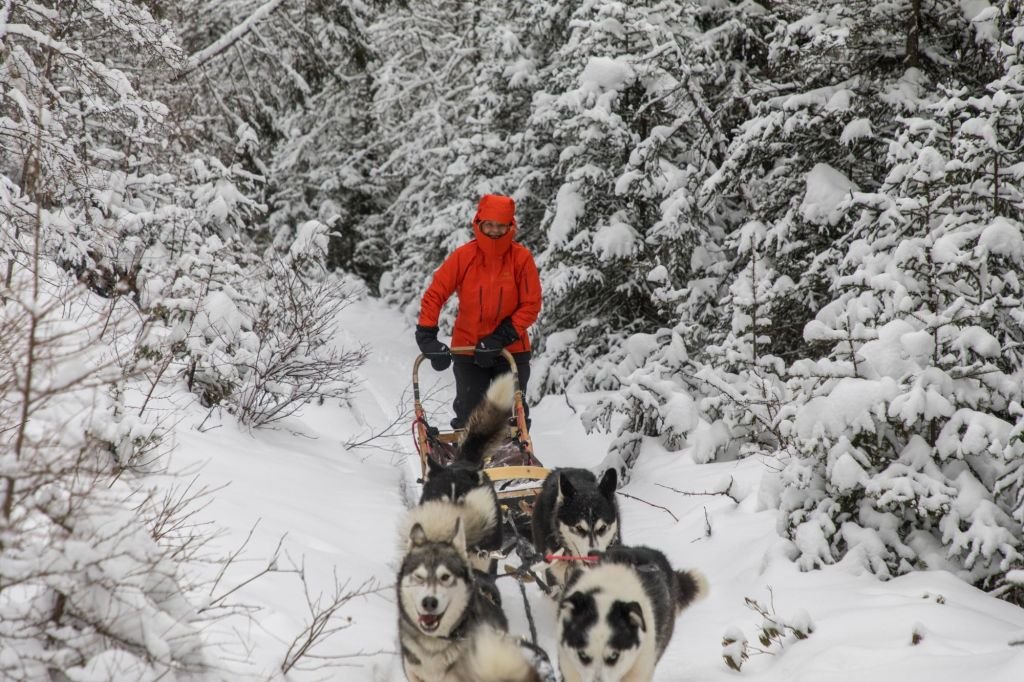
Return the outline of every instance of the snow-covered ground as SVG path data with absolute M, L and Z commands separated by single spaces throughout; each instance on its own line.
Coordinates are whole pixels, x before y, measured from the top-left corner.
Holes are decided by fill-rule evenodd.
M 775 533 L 776 515 L 772 510 L 773 462 L 752 460 L 697 465 L 685 452 L 665 452 L 649 445 L 620 497 L 625 541 L 661 548 L 677 567 L 696 568 L 709 576 L 711 594 L 682 615 L 655 679 L 713 682 L 740 679 L 762 682 L 965 682 L 1018 682 L 1024 679 L 1024 610 L 989 597 L 944 571 L 921 572 L 884 583 L 848 565 L 802 574 L 788 558 L 788 544 Z M 179 420 L 176 429 L 175 466 L 188 472 L 199 468 L 199 485 L 218 489 L 197 516 L 227 529 L 208 549 L 224 553 L 243 548 L 213 593 L 215 597 L 261 572 L 280 542 L 278 569 L 303 566 L 310 598 L 334 594 L 336 579 L 345 589 L 369 592 L 345 603 L 328 627 L 344 626 L 290 671 L 290 679 L 389 682 L 403 679 L 397 652 L 394 577 L 397 566 L 397 524 L 406 507 L 401 490 L 411 468 L 411 365 L 416 352 L 409 325 L 400 314 L 369 298 L 353 304 L 342 313 L 340 343 L 366 345 L 369 353 L 354 406 L 316 405 L 275 429 L 248 433 L 224 413 L 208 414 L 184 394 L 162 398 Z M 310 624 L 310 612 L 303 584 L 296 573 L 274 572 L 249 582 L 227 598 L 259 609 L 250 618 L 234 615 L 214 628 L 230 671 L 270 677 L 279 670 L 294 639 Z M 546 466 L 598 466 L 611 437 L 585 433 L 576 414 L 587 396 L 549 397 L 532 410 L 534 445 Z M 748 598 L 771 611 L 781 623 L 813 629 L 803 641 L 789 635 L 766 647 L 757 640 L 764 617 L 745 603 Z M 531 584 L 526 589 L 541 645 L 553 656 L 554 606 Z M 451 373 L 436 374 L 424 364 L 422 387 L 441 424 L 448 420 Z M 513 631 L 529 636 L 523 601 L 512 578 L 499 579 Z M 723 635 L 745 636 L 756 650 L 737 673 L 723 661 Z M 255 647 L 242 651 L 231 630 L 242 627 Z

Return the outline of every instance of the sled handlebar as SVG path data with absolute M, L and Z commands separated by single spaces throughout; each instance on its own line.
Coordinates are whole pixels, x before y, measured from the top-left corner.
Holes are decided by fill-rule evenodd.
M 507 362 L 514 377 L 517 389 L 518 387 L 518 370 L 514 358 L 510 352 L 503 348 L 501 351 L 501 355 Z M 421 352 L 414 362 L 413 369 L 413 382 L 415 387 L 418 383 L 418 373 L 420 365 L 425 360 L 429 358 Z M 469 346 L 454 347 L 450 349 L 451 354 L 456 355 L 471 356 L 475 351 L 475 347 Z

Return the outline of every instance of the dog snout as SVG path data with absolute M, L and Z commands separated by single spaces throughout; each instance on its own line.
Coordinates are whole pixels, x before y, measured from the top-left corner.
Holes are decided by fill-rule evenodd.
M 438 601 L 436 597 L 431 596 L 427 596 L 422 599 L 421 604 L 425 612 L 432 612 L 436 610 L 438 606 Z

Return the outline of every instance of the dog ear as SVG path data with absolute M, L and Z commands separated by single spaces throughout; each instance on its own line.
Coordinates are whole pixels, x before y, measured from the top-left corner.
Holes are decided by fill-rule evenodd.
M 631 623 L 641 631 L 646 632 L 646 624 L 641 605 L 637 601 L 622 604 L 625 612 Z
M 568 498 L 574 496 L 576 491 L 575 487 L 569 479 L 569 477 L 564 475 L 560 472 L 556 473 L 558 477 L 559 493 L 559 498 Z
M 574 616 L 582 611 L 586 605 L 588 598 L 593 599 L 579 592 L 572 592 L 561 601 L 560 610 L 568 610 L 570 616 Z
M 445 467 L 432 458 L 428 457 L 427 459 L 428 467 L 428 477 L 436 473 L 445 469 Z
M 614 467 L 606 470 L 599 483 L 599 491 L 604 497 L 610 500 L 614 498 L 617 485 L 617 472 Z
M 416 523 L 411 527 L 409 538 L 411 542 L 412 546 L 419 546 L 426 543 L 427 539 L 425 531 L 420 523 Z

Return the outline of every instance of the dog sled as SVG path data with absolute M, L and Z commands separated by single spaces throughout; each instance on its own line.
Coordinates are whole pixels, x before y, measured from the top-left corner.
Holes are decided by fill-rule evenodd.
M 485 459 L 483 471 L 492 482 L 506 519 L 513 524 L 515 532 L 528 534 L 533 502 L 549 472 L 536 457 L 528 428 L 516 364 L 508 350 L 502 350 L 502 355 L 508 363 L 514 380 L 514 394 L 513 413 L 504 442 Z M 420 479 L 426 480 L 430 460 L 443 466 L 452 462 L 457 454 L 459 443 L 464 433 L 464 429 L 442 430 L 429 422 L 421 401 L 418 373 L 425 356 L 421 353 L 414 362 L 412 376 L 414 403 L 414 415 L 413 432 L 416 449 L 420 459 Z M 470 354 L 475 350 L 471 347 L 456 347 L 451 350 L 456 354 Z

